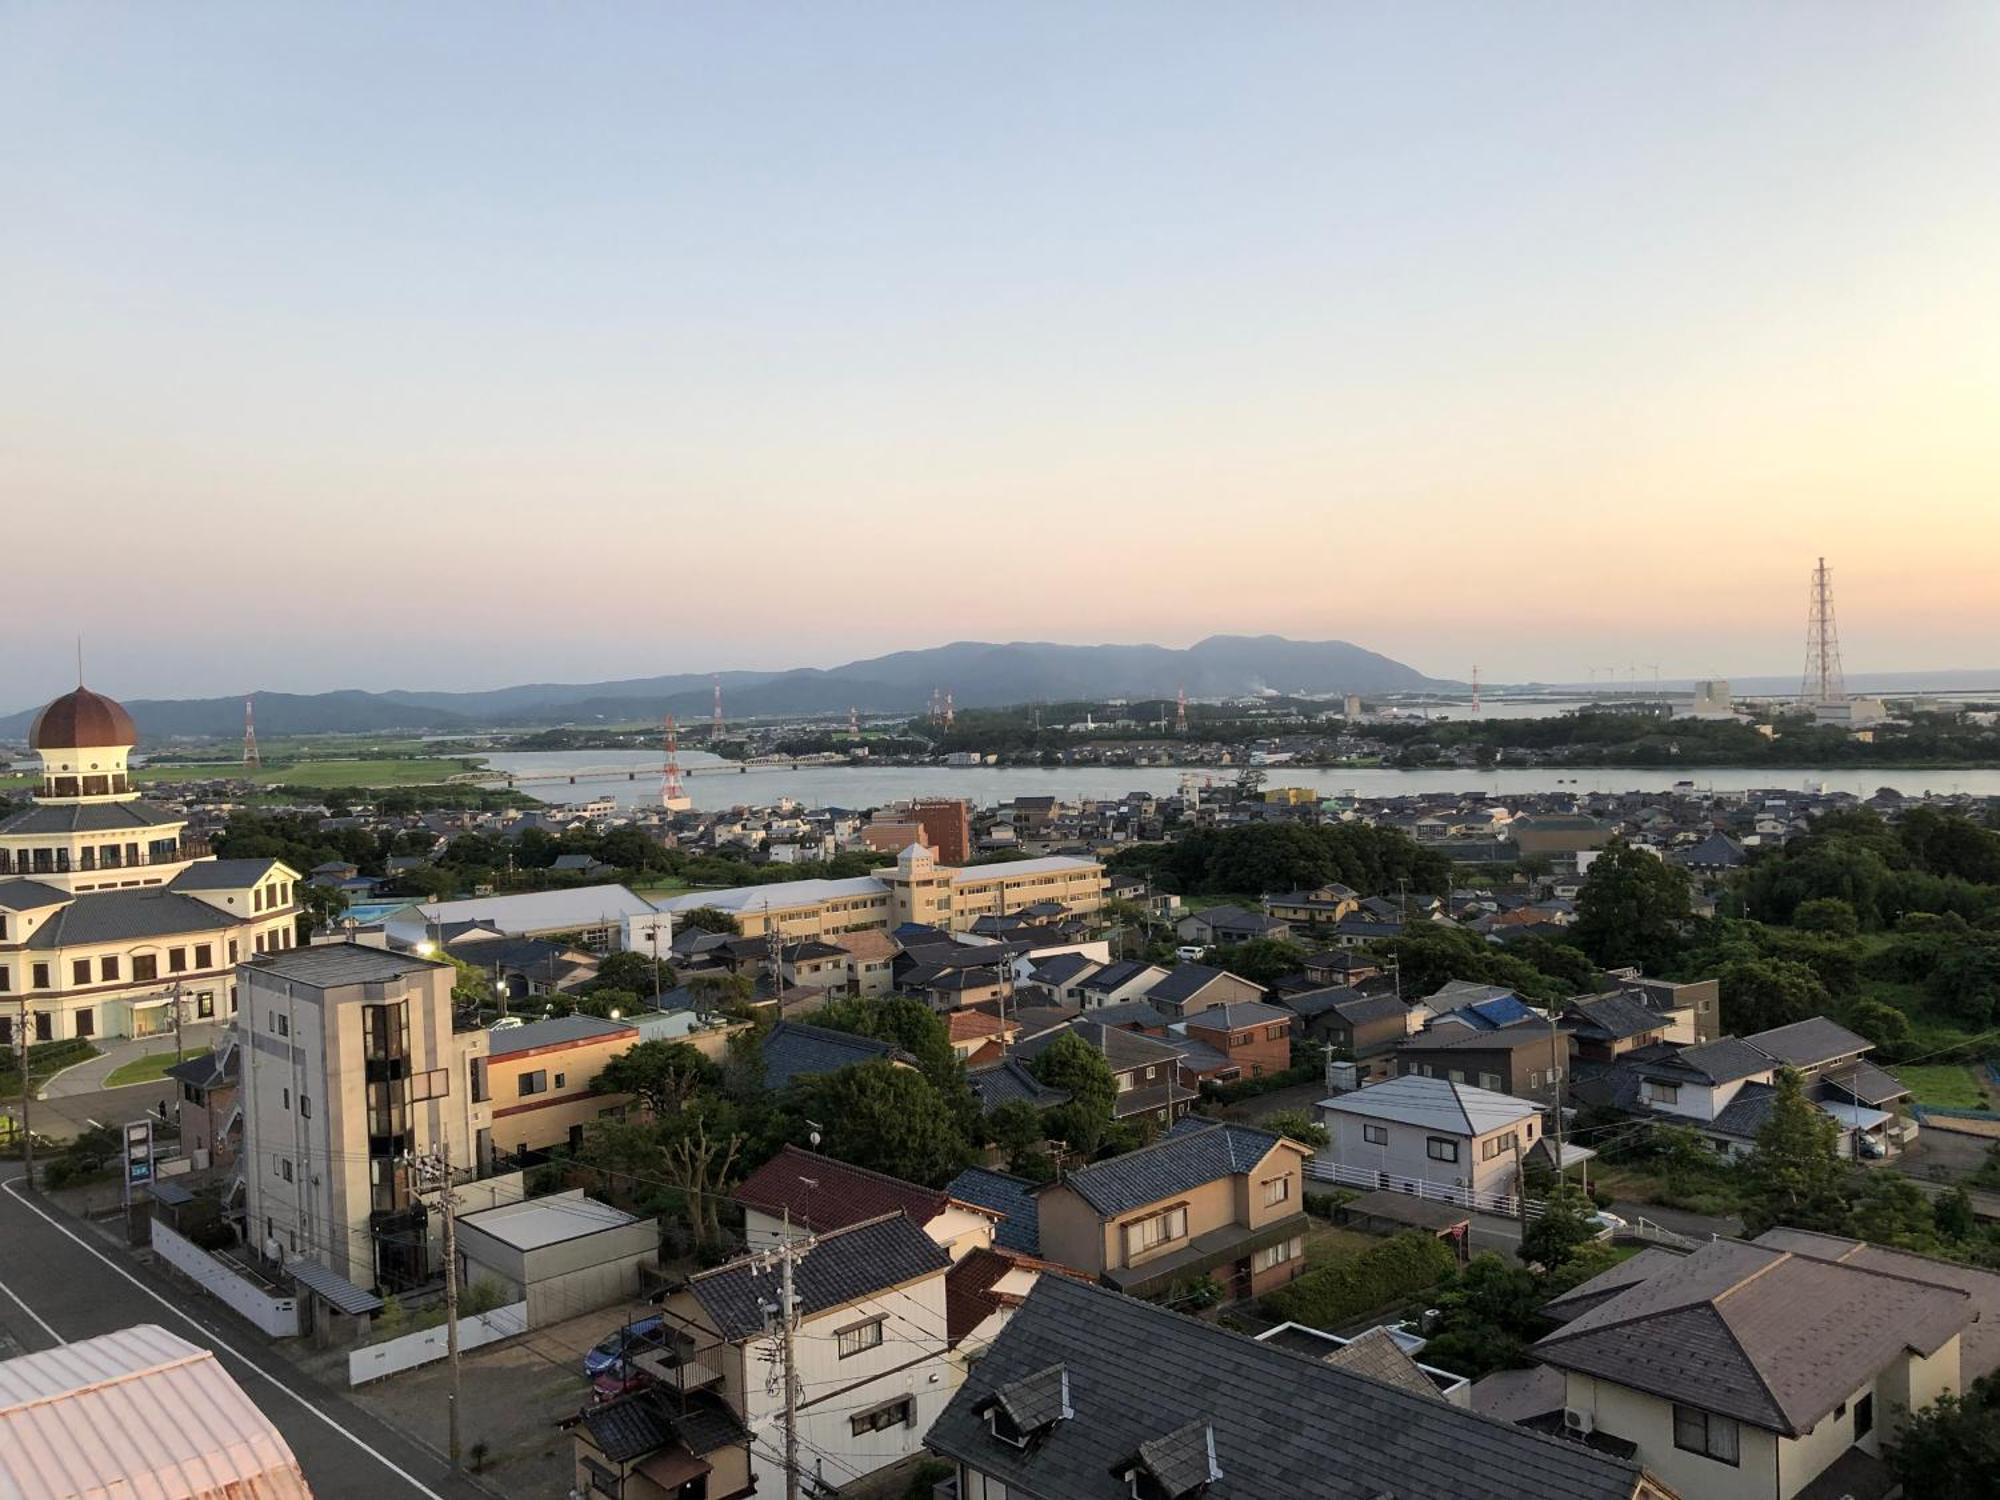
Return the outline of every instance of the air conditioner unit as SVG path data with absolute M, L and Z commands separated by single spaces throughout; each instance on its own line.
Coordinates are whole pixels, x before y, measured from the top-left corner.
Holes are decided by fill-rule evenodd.
M 1594 1431 L 1594 1413 L 1584 1409 L 1564 1408 L 1564 1426 L 1568 1432 L 1581 1436 L 1587 1436 Z

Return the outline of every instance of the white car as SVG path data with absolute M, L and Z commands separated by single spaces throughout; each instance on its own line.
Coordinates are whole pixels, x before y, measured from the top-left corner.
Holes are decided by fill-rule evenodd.
M 1208 951 L 1206 947 L 1199 945 L 1184 945 L 1176 948 L 1175 953 L 1177 960 L 1186 961 L 1197 961 L 1203 958 Z
M 494 1032 L 515 1029 L 523 1026 L 527 1023 L 517 1016 L 504 1016 L 491 1023 L 487 1028 L 490 1032 Z
M 1621 1217 L 1606 1211 L 1599 1211 L 1590 1216 L 1590 1220 L 1596 1231 L 1594 1238 L 1600 1240 L 1609 1240 L 1619 1232 L 1629 1228 L 1628 1222 Z

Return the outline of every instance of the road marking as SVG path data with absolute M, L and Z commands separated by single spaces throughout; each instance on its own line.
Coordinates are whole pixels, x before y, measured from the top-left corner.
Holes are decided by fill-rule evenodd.
M 4 1292 L 17 1306 L 59 1346 L 64 1345 L 68 1342 L 45 1321 L 10 1287 L 0 1281 L 0 1292 Z
M 3 1184 L 7 1195 L 95 1258 L 182 1321 L 199 1331 L 215 1348 L 230 1354 L 313 1416 L 373 1458 L 428 1500 L 446 1500 L 434 1491 L 350 1429 L 322 1411 L 309 1398 L 290 1387 L 220 1337 L 56 1219 L 20 1195 L 18 1179 L 9 1179 Z M 47 1329 L 47 1325 L 37 1316 L 35 1320 Z

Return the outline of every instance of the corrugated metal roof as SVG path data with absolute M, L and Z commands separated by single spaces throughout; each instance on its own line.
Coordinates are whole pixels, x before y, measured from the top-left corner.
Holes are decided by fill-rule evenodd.
M 352 1315 L 372 1313 L 381 1309 L 384 1304 L 380 1298 L 344 1278 L 318 1262 L 302 1258 L 289 1263 L 285 1269 L 300 1285 L 319 1297 L 341 1313 Z
M 209 1352 L 154 1325 L 145 1324 L 0 1363 L 0 1496 L 7 1500 L 119 1500 L 140 1495 L 169 1500 L 311 1500 L 305 1479 L 284 1437 Z

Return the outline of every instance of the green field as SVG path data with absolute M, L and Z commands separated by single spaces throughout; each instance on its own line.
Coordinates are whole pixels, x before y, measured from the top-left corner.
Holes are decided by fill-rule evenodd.
M 442 784 L 456 774 L 479 770 L 479 761 L 463 758 L 434 758 L 412 759 L 385 757 L 377 758 L 314 759 L 263 768 L 247 775 L 248 780 L 267 787 L 286 784 L 345 789 L 429 786 Z M 166 781 L 180 781 L 246 776 L 238 761 L 146 765 L 135 769 L 133 779 L 143 785 Z M 0 790 L 31 788 L 36 778 L 23 776 L 0 780 Z
M 175 1064 L 175 1053 L 169 1049 L 140 1057 L 113 1070 L 105 1080 L 105 1088 L 157 1082 L 166 1077 L 166 1070 Z
M 1917 1104 L 1941 1108 L 1979 1109 L 1992 1107 L 1992 1102 L 1981 1083 L 1982 1070 L 1966 1064 L 1931 1064 L 1895 1067 L 1891 1070 L 1911 1091 Z

